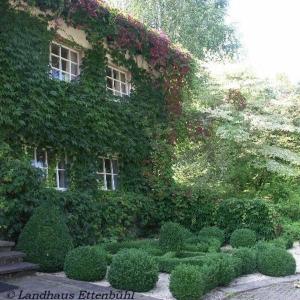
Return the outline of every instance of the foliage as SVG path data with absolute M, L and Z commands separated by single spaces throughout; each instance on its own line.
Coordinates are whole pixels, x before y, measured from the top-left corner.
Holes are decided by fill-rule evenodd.
M 184 240 L 185 238 L 183 229 L 180 225 L 176 223 L 168 222 L 163 225 L 160 230 L 159 243 L 161 248 L 165 251 L 177 251 L 177 252 L 183 249 L 184 245 Z
M 187 238 L 184 248 L 188 250 L 194 251 L 211 252 L 219 252 L 222 244 L 221 244 L 220 240 L 214 237 L 211 237 L 199 235 L 188 239 Z
M 284 224 L 283 227 L 283 234 L 286 235 L 296 241 L 300 240 L 300 222 L 289 222 L 291 223 Z
M 28 261 L 39 264 L 41 271 L 49 272 L 62 271 L 66 254 L 73 248 L 72 240 L 62 214 L 58 208 L 51 203 L 46 202 L 36 209 L 21 233 L 18 240 L 17 248 L 25 252 Z
M 152 0 L 145 2 L 138 0 L 129 0 L 121 2 L 117 0 L 110 0 L 109 3 L 137 16 L 141 20 L 150 26 L 166 32 L 170 36 L 171 40 L 182 44 L 193 53 L 201 58 L 210 54 L 220 57 L 233 54 L 238 46 L 233 27 L 224 22 L 227 9 L 228 1 L 202 1 L 194 2 L 189 0 L 181 1 L 158 1 Z
M 7 143 L 1 143 L 0 146 L 0 212 L 0 233 L 3 238 L 11 240 L 16 240 L 21 230 L 31 215 L 33 210 L 38 204 L 35 194 L 36 195 L 40 189 L 40 184 L 41 178 L 39 172 L 31 167 L 31 166 L 26 155 L 22 154 L 17 158 L 13 150 Z
M 219 265 L 218 261 L 213 262 L 213 261 L 208 264 L 201 266 L 201 272 L 203 275 L 204 280 L 205 282 L 204 293 L 206 293 L 215 288 L 218 286 L 218 279 Z
M 154 287 L 158 279 L 158 266 L 154 258 L 149 255 L 145 252 L 141 250 L 137 249 L 126 249 L 121 251 L 113 257 L 112 263 L 109 270 L 108 275 L 108 279 L 110 283 L 114 288 L 134 291 L 139 292 L 143 292 L 148 291 Z
M 236 257 L 240 258 L 242 263 L 241 266 L 241 274 L 244 275 L 254 273 L 256 269 L 256 252 L 254 249 L 248 248 L 244 248 L 240 247 L 242 248 L 237 249 L 233 252 L 233 256 Z
M 258 237 L 259 238 L 263 237 L 269 239 L 275 236 L 276 232 L 278 228 L 279 221 L 278 216 L 275 211 L 271 204 L 264 200 L 256 199 L 242 199 L 230 198 L 232 199 L 227 199 L 221 202 L 217 212 L 218 218 L 217 216 L 218 225 L 225 230 L 226 234 L 230 235 L 235 229 L 245 227 L 255 231 Z
M 69 252 L 66 256 L 64 266 L 64 271 L 67 277 L 78 280 L 85 281 L 97 281 L 101 280 L 105 277 L 107 268 L 107 253 L 98 247 L 83 246 L 74 249 Z
M 256 233 L 252 230 L 248 229 L 244 228 L 246 229 L 237 229 L 231 234 L 230 241 L 230 245 L 235 248 L 244 247 L 253 247 L 256 241 Z
M 257 265 L 259 272 L 266 275 L 278 277 L 276 276 L 284 276 L 291 275 L 295 274 L 296 268 L 296 264 L 295 260 L 292 255 L 282 248 L 278 248 L 273 246 L 270 246 L 265 248 L 258 252 L 257 257 Z
M 218 239 L 221 243 L 221 246 L 225 241 L 225 235 L 223 230 L 215 226 L 210 226 L 212 227 L 204 227 L 200 230 L 199 235 L 202 236 L 213 237 Z
M 171 273 L 170 282 L 170 290 L 174 297 L 179 300 L 197 300 L 203 295 L 204 289 L 204 279 L 202 274 L 199 268 L 194 266 L 186 265 L 180 265 Z
M 236 275 L 236 271 L 235 266 L 236 266 L 236 262 L 230 255 L 226 254 L 221 254 L 217 256 L 216 255 L 215 258 L 218 259 L 218 285 L 222 286 L 226 286 L 227 285 L 233 280 Z M 211 256 L 213 260 L 215 256 Z

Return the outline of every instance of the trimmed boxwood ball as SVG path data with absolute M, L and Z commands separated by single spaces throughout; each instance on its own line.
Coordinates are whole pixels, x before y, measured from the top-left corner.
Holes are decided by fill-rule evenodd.
M 155 285 L 158 279 L 158 271 L 159 273 L 158 265 L 154 258 L 142 250 L 136 249 L 123 249 L 113 257 L 111 265 L 108 274 L 108 280 L 114 288 L 128 290 L 138 292 L 145 292 L 151 290 Z
M 230 238 L 230 245 L 235 248 L 244 247 L 251 247 L 255 245 L 256 241 L 256 234 L 253 230 L 247 229 L 236 229 L 232 234 Z
M 94 281 L 101 280 L 105 277 L 107 268 L 107 253 L 99 247 L 83 246 L 72 250 L 67 254 L 65 261 L 64 267 L 64 271 L 68 277 L 73 279 L 85 281 Z
M 257 267 L 259 271 L 263 274 L 276 277 L 283 276 L 291 275 L 295 274 L 296 268 L 296 263 L 294 257 L 284 249 L 274 246 L 270 246 L 263 249 L 257 253 Z
M 233 256 L 236 257 L 240 258 L 242 262 L 241 267 L 241 273 L 242 275 L 254 273 L 256 270 L 256 252 L 254 249 L 246 248 L 238 248 L 240 249 L 235 249 L 234 253 L 233 251 Z
M 179 224 L 178 223 L 168 222 L 163 225 L 160 230 L 159 243 L 160 247 L 166 252 L 171 251 L 178 251 L 182 250 L 184 246 L 185 236 L 184 234 L 185 232 L 184 228 Z
M 177 300 L 199 300 L 204 293 L 205 285 L 203 275 L 199 267 L 188 265 L 181 264 L 175 268 L 172 272 L 170 278 L 170 283 L 169 287 L 172 294 Z
M 221 243 L 221 246 L 225 241 L 225 235 L 224 230 L 221 229 L 215 226 L 211 226 L 209 227 L 204 227 L 200 230 L 199 235 L 201 236 L 205 236 L 214 238 L 218 239 Z
M 45 202 L 40 207 L 36 208 L 33 214 L 25 226 L 18 239 L 17 249 L 25 252 L 27 261 L 38 264 L 40 266 L 40 270 L 46 272 L 51 272 L 62 271 L 66 254 L 73 248 L 73 243 L 67 227 L 64 220 L 64 217 L 58 207 L 51 203 Z

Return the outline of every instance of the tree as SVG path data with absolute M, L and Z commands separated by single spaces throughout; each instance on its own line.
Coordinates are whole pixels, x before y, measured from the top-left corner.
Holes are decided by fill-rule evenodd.
M 239 45 L 235 35 L 233 26 L 226 24 L 225 20 L 228 4 L 228 0 L 150 0 L 146 1 L 140 0 L 106 0 L 111 5 L 117 7 L 136 17 L 144 23 L 153 28 L 164 31 L 171 38 L 172 42 L 181 44 L 191 52 L 201 59 L 216 57 L 221 58 L 234 55 Z

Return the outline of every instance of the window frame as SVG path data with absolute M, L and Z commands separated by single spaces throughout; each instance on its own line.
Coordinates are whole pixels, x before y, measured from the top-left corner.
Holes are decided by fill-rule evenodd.
M 117 158 L 115 157 L 110 157 L 112 158 L 106 157 L 99 157 L 99 158 L 102 162 L 102 168 L 103 172 L 102 172 L 97 171 L 96 173 L 98 178 L 98 175 L 103 175 L 104 185 L 102 188 L 103 190 L 108 191 L 114 191 L 118 188 L 117 187 L 115 183 L 115 176 L 118 177 L 119 175 L 119 170 L 115 171 L 113 165 L 113 161 L 116 161 L 117 163 L 117 169 L 119 169 L 118 166 L 119 163 Z M 111 172 L 106 172 L 105 161 L 105 160 L 109 160 L 110 162 L 110 168 Z M 111 176 L 111 188 L 108 188 L 107 183 L 107 175 Z
M 55 187 L 52 187 L 60 191 L 66 191 L 68 188 L 66 184 L 66 187 L 60 187 L 60 171 L 67 172 L 66 163 L 67 165 L 67 157 L 65 154 L 63 159 L 65 166 L 65 168 L 59 168 L 59 163 L 62 159 L 57 157 L 55 154 L 55 169 L 54 167 L 55 175 Z M 44 162 L 45 166 L 41 167 L 38 166 L 37 153 L 39 149 L 35 146 L 33 150 L 34 152 L 33 159 L 32 163 L 31 163 L 34 168 L 42 169 L 44 171 L 45 175 L 45 180 L 48 181 L 49 177 L 49 168 L 48 155 L 48 151 L 44 148 L 40 149 L 40 151 L 44 152 L 45 161 Z M 65 177 L 66 181 L 67 177 Z
M 106 88 L 115 96 L 119 97 L 130 96 L 131 86 L 130 81 L 131 77 L 131 73 L 127 70 L 121 67 L 113 65 L 114 64 L 109 63 L 106 67 Z M 116 90 L 114 87 L 114 82 L 118 82 L 120 85 L 120 90 Z M 115 71 L 119 73 L 119 79 L 115 79 L 113 76 L 113 71 Z M 126 93 L 122 92 L 122 84 L 124 84 L 125 85 Z M 125 82 L 121 80 L 121 74 L 125 74 Z M 111 89 L 108 85 L 108 80 L 111 80 L 112 84 L 112 88 Z M 107 68 L 111 70 L 111 76 L 108 76 L 107 72 Z
M 51 77 L 54 79 L 60 80 L 61 81 L 70 82 L 77 79 L 79 77 L 80 73 L 80 53 L 79 51 L 64 45 L 55 41 L 52 41 L 49 46 L 49 62 L 51 70 Z M 77 61 L 76 63 L 71 60 L 71 58 L 67 59 L 61 56 L 61 49 L 63 48 L 67 49 L 69 53 L 67 54 L 70 56 L 71 51 L 77 54 Z M 62 60 L 66 61 L 68 62 L 70 66 L 69 68 L 69 72 L 62 70 Z M 52 62 L 52 56 L 57 57 L 59 60 L 59 68 L 53 67 Z M 52 44 L 56 44 L 59 48 L 59 55 L 52 53 Z M 77 75 L 73 75 L 71 69 L 72 71 L 72 64 L 76 64 L 77 66 Z M 53 76 L 52 71 L 54 70 L 59 72 L 59 78 Z M 63 78 L 62 74 L 67 74 L 70 78 L 67 80 Z

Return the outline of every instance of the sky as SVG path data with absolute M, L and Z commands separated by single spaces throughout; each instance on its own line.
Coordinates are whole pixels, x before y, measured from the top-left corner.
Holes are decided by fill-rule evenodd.
M 285 73 L 294 82 L 300 82 L 300 0 L 230 0 L 230 5 L 228 13 L 228 21 L 235 24 L 241 42 L 243 46 L 243 56 L 245 56 L 243 63 L 250 66 L 259 76 L 274 78 L 279 73 Z

